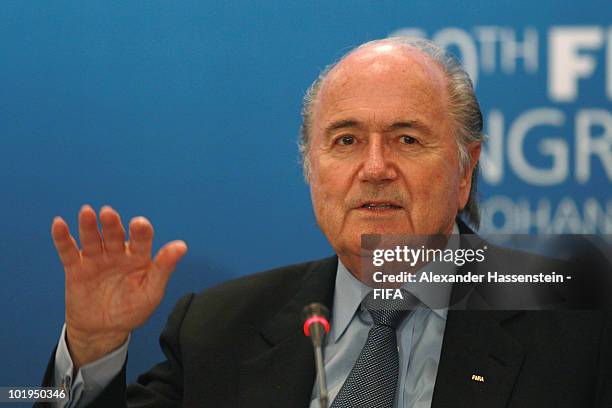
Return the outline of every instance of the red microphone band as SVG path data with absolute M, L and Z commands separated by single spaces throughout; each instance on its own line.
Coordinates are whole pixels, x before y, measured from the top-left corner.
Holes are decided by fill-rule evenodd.
M 304 332 L 306 336 L 310 336 L 310 325 L 315 323 L 319 323 L 323 325 L 324 328 L 326 333 L 329 333 L 330 329 L 330 325 L 328 321 L 324 317 L 320 316 L 312 316 L 307 319 L 304 324 Z

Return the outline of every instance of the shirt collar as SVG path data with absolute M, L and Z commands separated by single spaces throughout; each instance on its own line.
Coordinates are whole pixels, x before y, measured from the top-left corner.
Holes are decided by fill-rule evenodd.
M 371 289 L 352 275 L 339 259 L 338 264 L 335 284 L 333 309 L 332 310 L 332 321 L 331 336 L 336 343 L 346 330 L 364 298 Z M 446 319 L 448 310 L 448 302 L 452 285 L 451 283 L 444 283 L 436 284 L 435 292 L 431 290 L 432 286 L 423 284 L 407 283 L 402 287 L 419 299 L 423 306 L 431 310 L 442 319 Z M 453 239 L 453 236 L 458 237 L 459 231 L 456 222 L 453 227 L 452 235 L 448 243 L 446 248 L 454 248 L 458 247 L 458 239 Z M 440 309 L 440 299 L 445 299 L 444 307 Z M 450 265 L 451 270 L 446 273 L 454 273 L 456 268 Z
M 368 293 L 369 289 L 366 285 L 353 276 L 340 260 L 338 260 L 338 265 L 335 284 L 334 297 L 332 312 L 332 321 L 331 336 L 336 343 L 345 331 L 366 294 Z

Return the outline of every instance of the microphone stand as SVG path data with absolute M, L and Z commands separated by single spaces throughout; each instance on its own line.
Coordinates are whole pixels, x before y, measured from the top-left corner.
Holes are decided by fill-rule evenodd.
M 319 393 L 319 402 L 320 408 L 328 408 L 328 396 L 324 366 L 323 353 L 323 341 L 330 328 L 327 318 L 329 313 L 326 307 L 319 303 L 311 303 L 305 307 L 303 311 L 304 323 L 304 332 L 306 336 L 310 337 L 313 345 L 315 361 L 315 365 L 317 374 L 317 385 Z
M 328 397 L 325 372 L 324 367 L 322 347 L 322 341 L 325 335 L 321 324 L 313 324 L 311 327 L 311 338 L 314 349 L 316 371 L 317 371 L 319 395 L 319 400 L 320 408 L 328 408 Z

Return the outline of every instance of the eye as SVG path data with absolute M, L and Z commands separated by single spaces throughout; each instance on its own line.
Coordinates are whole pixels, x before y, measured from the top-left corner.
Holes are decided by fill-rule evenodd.
M 400 142 L 404 144 L 413 144 L 417 142 L 417 141 L 414 137 L 406 135 L 402 135 L 400 138 Z
M 354 144 L 356 141 L 355 137 L 350 135 L 346 135 L 337 139 L 336 142 L 337 144 L 345 146 Z

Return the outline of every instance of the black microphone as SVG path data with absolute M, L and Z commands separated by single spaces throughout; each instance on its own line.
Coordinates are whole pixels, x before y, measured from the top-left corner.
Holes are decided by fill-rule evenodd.
M 330 325 L 328 321 L 329 312 L 325 306 L 319 303 L 311 303 L 303 309 L 304 332 L 306 336 L 310 337 L 314 348 L 315 362 L 318 380 L 319 396 L 320 408 L 327 408 L 328 404 L 328 397 L 322 351 L 322 347 L 325 336 L 330 331 Z

